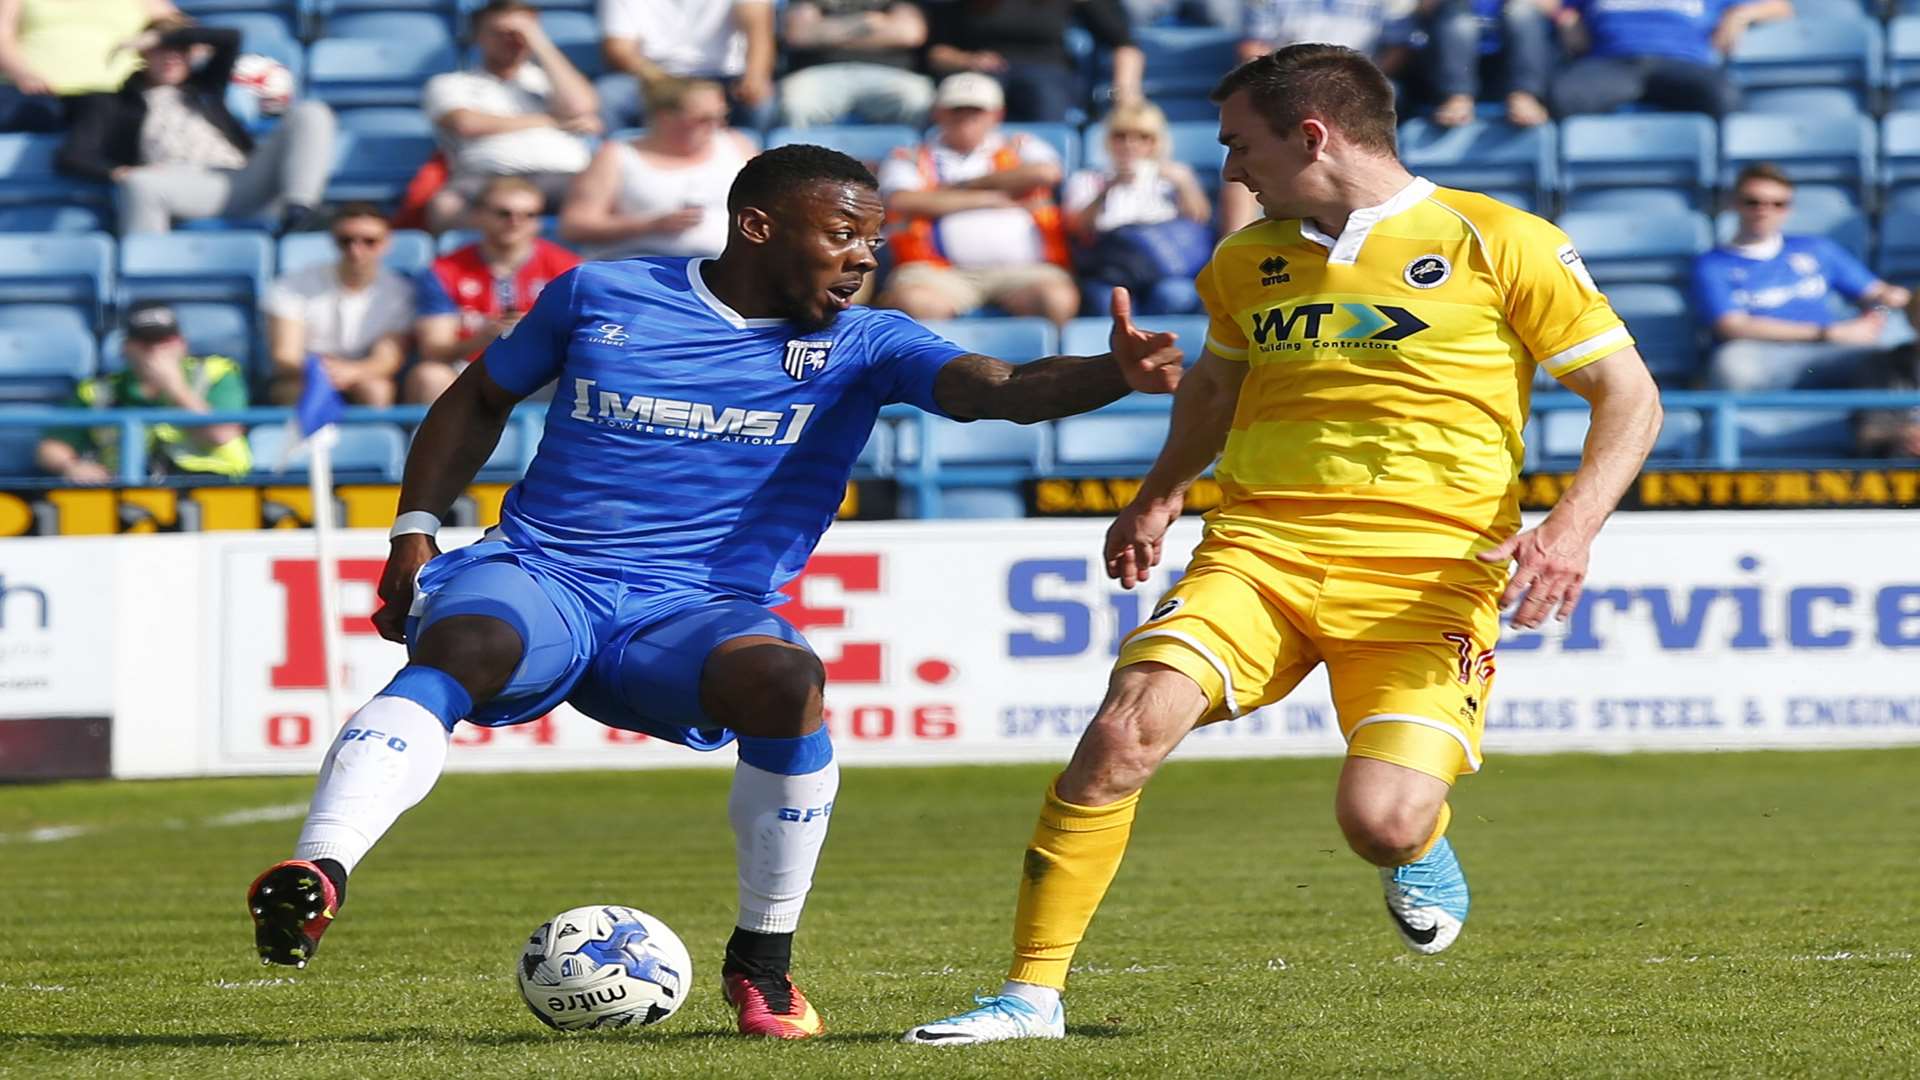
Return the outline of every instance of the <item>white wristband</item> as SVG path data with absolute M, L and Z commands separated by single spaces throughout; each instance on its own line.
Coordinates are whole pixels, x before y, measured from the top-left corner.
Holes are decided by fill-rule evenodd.
M 391 541 L 403 535 L 420 534 L 432 537 L 436 536 L 442 524 L 439 518 L 428 511 L 406 511 L 397 516 L 388 534 Z

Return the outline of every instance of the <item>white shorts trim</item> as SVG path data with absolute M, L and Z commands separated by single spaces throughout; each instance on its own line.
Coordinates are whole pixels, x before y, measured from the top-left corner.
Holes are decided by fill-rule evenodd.
M 1168 638 L 1184 644 L 1199 654 L 1212 666 L 1222 679 L 1224 703 L 1231 717 L 1237 717 L 1241 714 L 1234 692 L 1231 673 L 1223 661 L 1199 641 L 1184 632 L 1168 629 L 1153 629 L 1136 633 L 1129 639 L 1129 643 L 1150 638 Z
M 1457 726 L 1427 717 L 1412 714 L 1386 713 L 1368 716 L 1355 724 L 1347 739 L 1350 744 L 1353 732 L 1372 724 L 1387 722 L 1402 722 L 1439 730 L 1453 737 L 1460 745 L 1468 761 L 1471 772 L 1479 772 L 1481 763 L 1470 742 Z
M 1631 335 L 1625 326 L 1617 326 L 1596 336 L 1553 355 L 1540 362 L 1551 375 L 1557 376 L 1565 373 L 1567 367 L 1576 362 L 1587 358 L 1608 346 L 1625 346 L 1632 343 Z

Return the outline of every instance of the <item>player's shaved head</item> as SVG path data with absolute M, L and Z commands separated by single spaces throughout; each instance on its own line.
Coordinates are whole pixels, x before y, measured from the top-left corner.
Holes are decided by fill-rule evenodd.
M 838 151 L 811 145 L 786 145 L 750 159 L 737 176 L 727 198 L 732 230 L 725 250 L 716 262 L 716 272 L 753 296 L 756 310 L 810 327 L 825 326 L 850 305 L 870 273 L 878 267 L 876 251 L 884 241 L 885 210 L 874 175 L 864 164 Z
M 729 214 L 736 219 L 743 208 L 754 207 L 771 211 L 793 196 L 801 194 L 822 183 L 863 188 L 878 192 L 878 182 L 872 171 L 859 161 L 841 152 L 815 145 L 795 144 L 773 148 L 750 159 L 737 175 L 730 190 L 727 203 Z
M 1210 100 L 1218 105 L 1245 89 L 1257 114 L 1278 134 L 1287 135 L 1305 119 L 1318 118 L 1351 144 L 1385 156 L 1397 156 L 1396 117 L 1392 84 L 1366 55 L 1349 48 L 1327 44 L 1295 44 L 1246 62 L 1224 76 L 1210 94 Z

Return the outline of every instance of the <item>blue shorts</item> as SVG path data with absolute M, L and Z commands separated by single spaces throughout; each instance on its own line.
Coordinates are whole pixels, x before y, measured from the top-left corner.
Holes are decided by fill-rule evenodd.
M 439 556 L 421 569 L 407 628 L 410 649 L 424 627 L 455 614 L 497 617 L 515 629 L 523 641 L 523 656 L 503 692 L 475 709 L 468 721 L 483 726 L 509 726 L 539 718 L 564 701 L 601 723 L 709 751 L 728 744 L 736 735 L 703 712 L 699 684 L 706 657 L 722 642 L 744 636 L 771 636 L 810 649 L 799 631 L 768 609 L 741 597 L 679 585 L 627 582 L 592 574 L 501 540 L 485 540 Z

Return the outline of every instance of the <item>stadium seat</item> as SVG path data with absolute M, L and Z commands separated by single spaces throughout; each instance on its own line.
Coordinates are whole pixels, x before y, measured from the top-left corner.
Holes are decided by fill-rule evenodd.
M 354 11 L 337 11 L 325 17 L 323 40 L 370 40 L 453 45 L 456 39 L 452 22 L 448 15 L 426 10 L 389 10 L 412 5 L 388 5 L 383 3 L 378 9 L 369 5 Z
M 1400 126 L 1400 156 L 1410 170 L 1441 185 L 1479 191 L 1535 212 L 1546 208 L 1556 176 L 1556 135 L 1553 124 L 1521 129 L 1504 123 L 1477 122 L 1449 129 L 1423 119 L 1413 119 Z
M 1586 188 L 1565 197 L 1565 210 L 1625 212 L 1639 214 L 1685 214 L 1699 210 L 1707 198 L 1695 192 L 1676 189 L 1648 187 Z
M 334 166 L 325 192 L 328 202 L 367 201 L 385 205 L 399 201 L 413 177 L 435 152 L 437 144 L 431 135 L 359 131 L 340 131 L 335 142 Z
M 111 238 L 101 233 L 51 233 L 47 234 L 0 234 L 0 303 L 60 303 L 74 306 L 88 322 L 98 325 L 114 294 L 114 246 Z
M 313 43 L 308 56 L 308 94 L 337 109 L 370 106 L 417 106 L 423 83 L 433 75 L 454 70 L 458 67 L 453 45 L 445 41 L 418 41 L 383 39 L 327 39 Z
M 590 79 L 606 72 L 601 49 L 601 32 L 598 21 L 590 11 L 549 8 L 540 13 L 541 24 L 554 44 L 563 52 L 574 66 Z
M 1622 284 L 1609 287 L 1606 294 L 1614 310 L 1625 321 L 1649 370 L 1662 385 L 1683 389 L 1700 369 L 1699 332 L 1693 320 L 1686 292 L 1672 285 Z
M 61 334 L 70 330 L 92 335 L 92 324 L 74 306 L 52 303 L 0 303 L 0 329 L 44 330 Z
M 875 424 L 855 461 L 856 470 L 871 472 L 885 472 L 890 470 L 894 461 L 894 428 L 891 422 L 882 421 Z
M 1851 17 L 1827 15 L 1818 18 L 1800 17 L 1757 23 L 1740 35 L 1727 64 L 1732 81 L 1744 88 L 1830 86 L 1847 88 L 1863 92 L 1881 85 L 1883 48 L 1880 24 L 1860 14 Z
M 446 255 L 463 247 L 479 242 L 481 235 L 477 230 L 465 229 L 452 229 L 440 234 L 435 243 L 436 255 Z
M 78 381 L 93 376 L 98 365 L 94 337 L 83 328 L 47 326 L 0 329 L 0 403 L 61 403 L 70 398 Z
M 1710 248 L 1710 227 L 1704 214 L 1652 215 L 1596 211 L 1575 211 L 1562 215 L 1558 223 L 1575 244 L 1595 280 L 1604 287 L 1622 283 L 1648 283 L 1684 287 L 1690 279 L 1694 257 Z
M 198 20 L 206 26 L 235 28 L 242 33 L 241 51 L 269 56 L 287 65 L 297 73 L 304 68 L 304 52 L 289 14 L 256 10 L 230 10 L 210 13 Z
M 1855 443 L 1851 412 L 1835 410 L 1807 410 L 1749 409 L 1740 411 L 1738 419 L 1738 445 L 1742 459 L 1836 459 L 1853 457 Z
M 1892 94 L 1891 108 L 1897 110 L 1920 109 L 1920 14 L 1908 12 L 1899 15 L 1890 21 L 1887 28 L 1887 82 Z
M 278 247 L 278 273 L 283 274 L 318 263 L 332 263 L 338 259 L 338 251 L 330 233 L 294 233 L 281 238 Z M 411 276 L 425 269 L 435 259 L 434 240 L 430 234 L 416 230 L 396 230 L 391 234 L 389 250 L 383 261 L 386 266 L 405 276 Z
M 381 482 L 399 482 L 403 467 L 407 442 L 406 437 L 399 425 L 385 422 L 350 422 L 339 425 L 339 440 L 331 455 L 332 470 L 336 477 Z M 292 433 L 285 423 L 255 425 L 248 433 L 256 474 L 283 473 L 305 475 L 310 465 L 310 451 L 304 447 L 290 455 L 283 471 L 280 467 L 281 458 L 289 445 Z
M 344 15 L 361 12 L 420 11 L 437 13 L 451 22 L 458 21 L 464 26 L 463 12 L 478 8 L 479 4 L 468 4 L 461 0 L 302 0 L 303 4 L 312 8 L 316 16 Z
M 256 326 L 252 309 L 238 305 L 207 302 L 187 302 L 172 305 L 190 352 L 194 355 L 218 355 L 236 361 L 249 376 L 253 375 L 256 358 L 264 358 L 264 351 L 256 347 Z M 115 328 L 102 339 L 98 365 L 102 372 L 118 372 L 126 367 L 124 329 Z
M 966 466 L 1020 466 L 1031 469 L 1045 468 L 1047 454 L 1044 425 L 1023 425 L 1001 420 L 983 420 L 964 423 L 930 415 L 921 423 L 908 423 L 903 426 L 897 441 L 896 460 L 905 466 L 923 461 L 921 441 L 922 433 L 931 444 L 931 462 L 943 471 Z
M 36 204 L 0 207 L 0 232 L 8 233 L 71 232 L 97 232 L 106 229 L 102 211 L 90 207 L 74 205 Z
M 1002 130 L 1008 134 L 1022 134 L 1045 143 L 1053 148 L 1060 157 L 1063 175 L 1069 175 L 1081 167 L 1080 149 L 1081 139 L 1078 129 L 1065 123 L 1009 123 L 1002 124 Z
M 434 130 L 432 125 L 420 108 L 389 107 L 367 107 L 341 110 L 337 115 L 340 130 L 344 132 L 408 135 L 432 137 Z
M 1527 434 L 1529 467 L 1570 467 L 1581 458 L 1592 415 L 1585 408 L 1567 411 L 1554 411 L 1540 416 L 1538 424 L 1530 424 Z M 1703 461 L 1706 457 L 1704 438 L 1706 423 L 1698 412 L 1690 410 L 1674 410 L 1666 413 L 1650 454 L 1650 459 L 1671 463 Z
M 1054 354 L 1058 351 L 1056 334 L 1053 325 L 1045 319 L 1034 317 L 1004 317 L 925 321 L 924 326 L 968 350 L 1017 363 Z
M 940 494 L 940 519 L 998 519 L 1025 517 L 1025 503 L 1020 493 L 1006 486 L 965 486 L 943 489 Z M 902 489 L 902 513 L 907 516 L 917 516 L 917 501 L 911 488 Z
M 1865 94 L 1849 88 L 1825 86 L 1795 87 L 1757 88 L 1745 91 L 1741 94 L 1741 109 L 1752 113 L 1796 114 L 1814 116 L 1850 116 L 1865 112 Z
M 1920 187 L 1920 111 L 1901 111 L 1888 114 L 1881 122 L 1881 147 L 1879 179 L 1889 205 L 1900 203 L 1903 192 Z
M 1168 414 L 1114 413 L 1095 413 L 1055 421 L 1055 467 L 1070 472 L 1073 466 L 1116 466 L 1143 467 L 1151 465 L 1163 445 L 1168 427 Z
M 767 137 L 767 148 L 795 144 L 812 144 L 834 149 L 860 160 L 872 167 L 877 167 L 895 148 L 912 147 L 919 143 L 920 135 L 908 125 L 873 124 L 869 125 L 847 124 L 794 128 L 779 127 L 772 130 Z
M 1735 175 L 1746 165 L 1769 162 L 1777 165 L 1798 184 L 1834 184 L 1862 198 L 1875 175 L 1874 166 L 1878 133 L 1870 119 L 1864 116 L 1847 118 L 1740 113 L 1727 117 L 1722 125 L 1722 185 L 1730 187 Z
M 1206 340 L 1208 321 L 1205 315 L 1153 315 L 1135 317 L 1135 325 L 1148 331 L 1165 331 L 1175 333 L 1188 365 L 1197 360 Z M 1069 321 L 1062 330 L 1059 349 L 1063 355 L 1096 355 L 1108 351 L 1112 324 L 1107 317 L 1081 317 Z
M 1867 260 L 1870 232 L 1869 221 L 1844 191 L 1832 187 L 1808 186 L 1795 189 L 1793 206 L 1783 225 L 1784 232 L 1792 234 L 1825 236 L 1846 248 L 1858 259 Z M 1737 213 L 1727 209 L 1716 217 L 1716 237 L 1722 243 L 1730 241 L 1737 227 Z
M 0 479 L 12 481 L 23 480 L 46 480 L 36 462 L 37 447 L 46 431 L 41 428 L 0 426 Z M 57 410 L 48 410 L 50 419 L 58 415 Z
M 1876 271 L 1882 279 L 1908 286 L 1920 283 L 1920 208 L 1889 210 L 1881 219 L 1880 240 Z
M 121 242 L 119 296 L 123 305 L 146 301 L 220 301 L 253 305 L 263 294 L 272 275 L 273 251 L 270 239 L 262 232 L 134 234 Z
M 1225 150 L 1218 140 L 1218 126 L 1215 120 L 1192 120 L 1168 123 L 1168 135 L 1170 156 L 1194 169 L 1210 192 L 1216 191 L 1221 181 L 1220 172 Z M 1096 124 L 1085 131 L 1082 156 L 1083 168 L 1106 168 L 1109 159 L 1103 127 Z M 1209 104 L 1209 109 L 1218 109 Z
M 1237 48 L 1242 35 L 1235 29 L 1208 27 L 1148 26 L 1135 29 L 1134 42 L 1144 52 L 1146 61 L 1142 90 L 1148 98 L 1177 97 L 1202 100 L 1223 75 L 1238 64 Z
M 110 190 L 106 185 L 65 175 L 56 168 L 55 159 L 64 137 L 57 135 L 14 134 L 0 134 L 0 205 L 43 204 L 65 205 L 78 204 L 106 207 L 111 203 Z
M 1655 188 L 1682 195 L 1693 209 L 1707 209 L 1717 172 L 1717 129 L 1711 117 L 1695 114 L 1640 113 L 1619 115 L 1571 117 L 1562 123 L 1560 133 L 1562 151 L 1561 180 L 1569 209 L 1586 209 L 1588 196 L 1611 189 L 1626 187 Z

